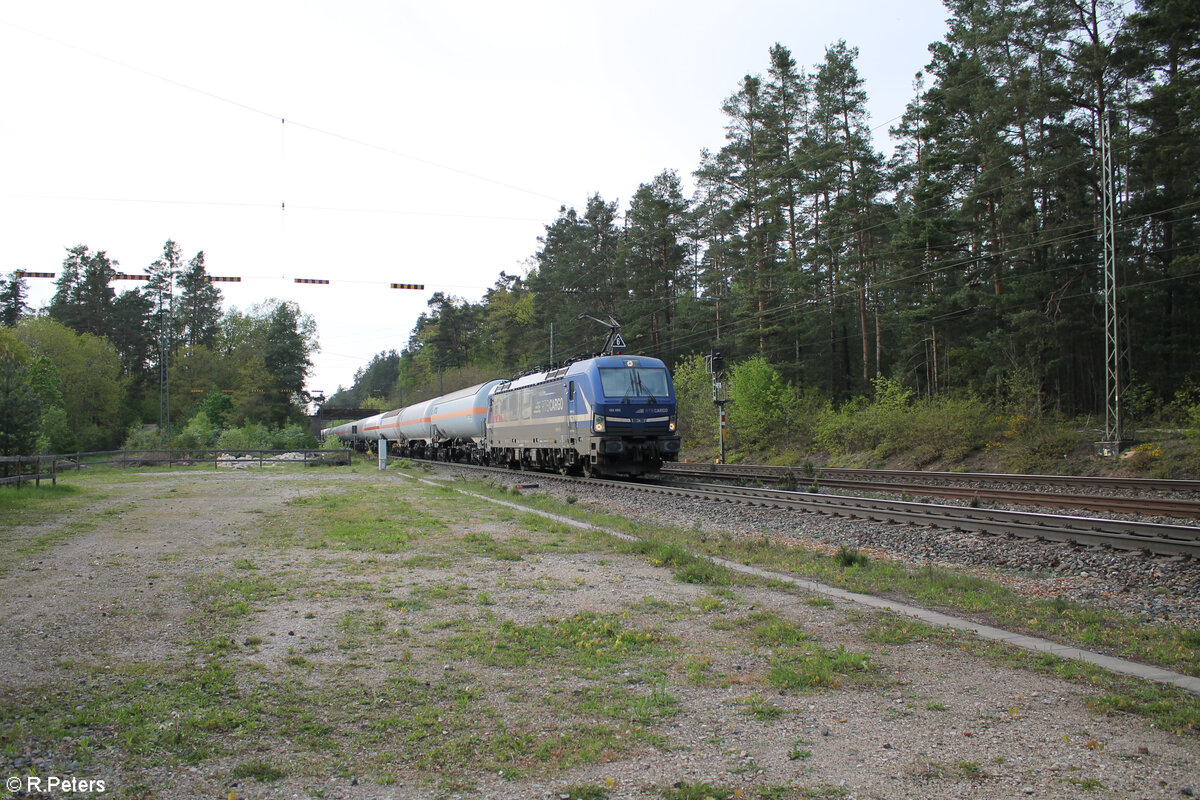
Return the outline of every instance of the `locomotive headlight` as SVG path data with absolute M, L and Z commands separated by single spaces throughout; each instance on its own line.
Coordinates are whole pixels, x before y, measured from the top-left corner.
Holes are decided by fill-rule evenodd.
M 672 415 L 669 419 L 668 428 L 671 433 L 676 432 L 677 425 L 677 421 L 676 416 Z
M 595 414 L 593 418 L 593 424 L 592 422 L 593 431 L 597 433 L 604 433 L 605 429 L 605 417 L 599 414 Z

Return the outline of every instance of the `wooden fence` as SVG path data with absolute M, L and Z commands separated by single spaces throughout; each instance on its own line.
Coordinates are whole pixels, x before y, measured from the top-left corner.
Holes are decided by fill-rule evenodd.
M 23 484 L 32 483 L 38 488 L 43 480 L 56 484 L 59 473 L 81 470 L 88 467 L 107 465 L 125 468 L 131 467 L 162 466 L 168 467 L 206 465 L 210 463 L 218 470 L 223 464 L 233 468 L 287 464 L 320 465 L 348 465 L 352 463 L 353 451 L 349 449 L 257 450 L 241 450 L 233 451 L 217 449 L 189 450 L 155 449 L 151 450 L 124 450 L 21 456 L 0 456 L 0 485 L 15 484 L 19 490 Z

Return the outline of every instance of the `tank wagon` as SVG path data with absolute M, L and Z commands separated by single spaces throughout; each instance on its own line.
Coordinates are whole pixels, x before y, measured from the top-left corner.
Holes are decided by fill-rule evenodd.
M 536 469 L 589 475 L 635 476 L 657 472 L 664 461 L 675 461 L 680 449 L 673 384 L 663 361 L 645 356 L 605 355 L 576 361 L 564 367 L 534 373 L 507 381 L 495 380 L 429 400 L 322 431 L 322 438 L 333 436 L 351 446 L 375 452 L 380 445 L 403 456 L 506 466 L 516 469 Z
M 376 423 L 379 440 L 385 439 L 398 451 L 405 455 L 418 458 L 434 458 L 440 460 L 481 462 L 480 445 L 484 438 L 489 396 L 504 381 L 494 380 L 410 406 L 383 413 Z

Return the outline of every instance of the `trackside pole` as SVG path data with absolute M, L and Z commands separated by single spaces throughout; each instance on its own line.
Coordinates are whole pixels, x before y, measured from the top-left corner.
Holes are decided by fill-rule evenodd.
M 728 382 L 724 380 L 724 361 L 722 351 L 714 348 L 706 358 L 708 372 L 712 376 L 713 384 L 713 402 L 718 408 L 719 432 L 719 463 L 726 464 L 726 413 L 725 406 L 729 399 Z
M 383 472 L 387 467 L 387 460 L 388 440 L 381 438 L 378 443 L 378 469 Z

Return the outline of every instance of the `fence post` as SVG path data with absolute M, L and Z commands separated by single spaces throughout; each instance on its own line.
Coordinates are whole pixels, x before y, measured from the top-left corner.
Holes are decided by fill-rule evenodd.
M 55 486 L 57 485 L 57 458 L 52 460 L 52 468 L 51 473 L 52 481 L 52 485 Z
M 35 460 L 35 488 L 40 488 L 41 466 L 41 457 L 42 456 L 38 455 Z
M 22 487 L 23 479 L 23 471 L 22 456 L 18 455 L 17 458 L 17 487 L 19 491 Z

